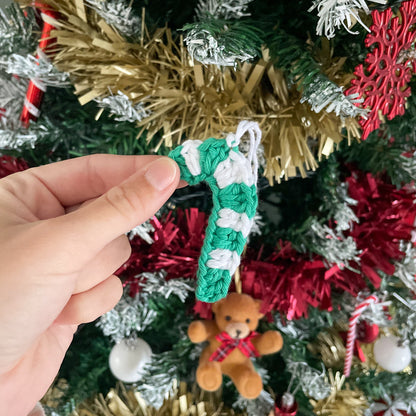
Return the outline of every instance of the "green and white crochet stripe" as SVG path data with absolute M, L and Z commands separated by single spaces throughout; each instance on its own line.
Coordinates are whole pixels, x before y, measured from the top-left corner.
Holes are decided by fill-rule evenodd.
M 206 302 L 214 302 L 226 296 L 233 275 L 240 263 L 240 258 L 253 222 L 258 203 L 257 190 L 257 172 L 258 168 L 256 153 L 261 137 L 261 132 L 256 122 L 242 121 L 239 125 L 235 134 L 229 134 L 226 139 L 209 138 L 203 142 L 198 140 L 188 140 L 170 152 L 169 156 L 179 164 L 182 179 L 190 185 L 194 185 L 202 181 L 206 181 L 212 190 L 213 198 L 213 209 L 209 219 L 203 246 L 199 260 L 198 277 L 198 283 L 196 295 L 199 300 Z M 249 154 L 246 158 L 238 149 L 241 138 L 247 132 L 250 136 L 250 149 Z

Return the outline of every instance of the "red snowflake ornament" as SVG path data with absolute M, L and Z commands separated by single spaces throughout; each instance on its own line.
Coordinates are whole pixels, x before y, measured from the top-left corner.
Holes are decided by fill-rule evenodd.
M 351 87 L 345 92 L 347 96 L 358 92 L 360 98 L 364 98 L 363 107 L 370 110 L 366 117 L 361 118 L 359 122 L 363 130 L 362 140 L 365 140 L 371 132 L 380 127 L 380 114 L 385 115 L 390 120 L 399 115 L 403 115 L 405 110 L 405 100 L 411 92 L 407 84 L 411 78 L 414 64 L 412 60 L 403 58 L 403 52 L 411 47 L 416 35 L 416 31 L 412 30 L 412 25 L 416 23 L 416 0 L 410 0 L 402 3 L 399 16 L 394 17 L 391 9 L 380 12 L 375 9 L 372 13 L 373 23 L 365 40 L 366 47 L 374 46 L 372 50 L 367 56 L 364 64 L 358 65 L 354 72 L 356 78 L 351 81 Z

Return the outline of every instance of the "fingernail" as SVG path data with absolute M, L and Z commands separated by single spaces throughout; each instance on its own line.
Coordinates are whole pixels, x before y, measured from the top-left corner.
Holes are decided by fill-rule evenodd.
M 175 162 L 171 159 L 167 157 L 163 157 L 151 163 L 148 167 L 145 173 L 145 177 L 146 179 L 152 187 L 160 191 L 161 191 L 168 187 L 174 180 L 176 176 L 177 167 Z

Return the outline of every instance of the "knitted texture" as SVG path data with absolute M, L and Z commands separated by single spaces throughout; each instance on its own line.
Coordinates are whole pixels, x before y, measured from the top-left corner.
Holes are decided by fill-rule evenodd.
M 198 280 L 196 295 L 199 300 L 206 302 L 215 302 L 227 295 L 232 276 L 240 263 L 240 257 L 245 245 L 256 211 L 258 202 L 257 193 L 257 161 L 255 152 L 261 137 L 261 133 L 257 123 L 242 121 L 238 127 L 236 134 L 229 134 L 226 139 L 220 139 L 210 138 L 203 142 L 196 140 L 188 140 L 170 152 L 169 157 L 176 161 L 181 171 L 181 179 L 185 180 L 191 186 L 203 181 L 207 182 L 213 194 L 213 209 L 209 219 L 205 237 L 199 260 L 199 266 L 197 274 Z M 250 134 L 251 144 L 251 151 L 248 159 L 239 151 L 238 146 L 241 138 L 246 131 Z

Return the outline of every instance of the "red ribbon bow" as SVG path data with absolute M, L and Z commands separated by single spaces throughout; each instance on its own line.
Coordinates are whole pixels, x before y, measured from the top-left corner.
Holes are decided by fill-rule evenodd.
M 258 335 L 255 331 L 251 332 L 247 337 L 240 339 L 236 339 L 231 337 L 228 333 L 224 331 L 216 336 L 216 338 L 221 344 L 211 356 L 210 355 L 209 361 L 215 361 L 222 362 L 233 350 L 237 348 L 247 357 L 259 357 L 260 355 L 254 346 L 251 341 L 252 338 Z

